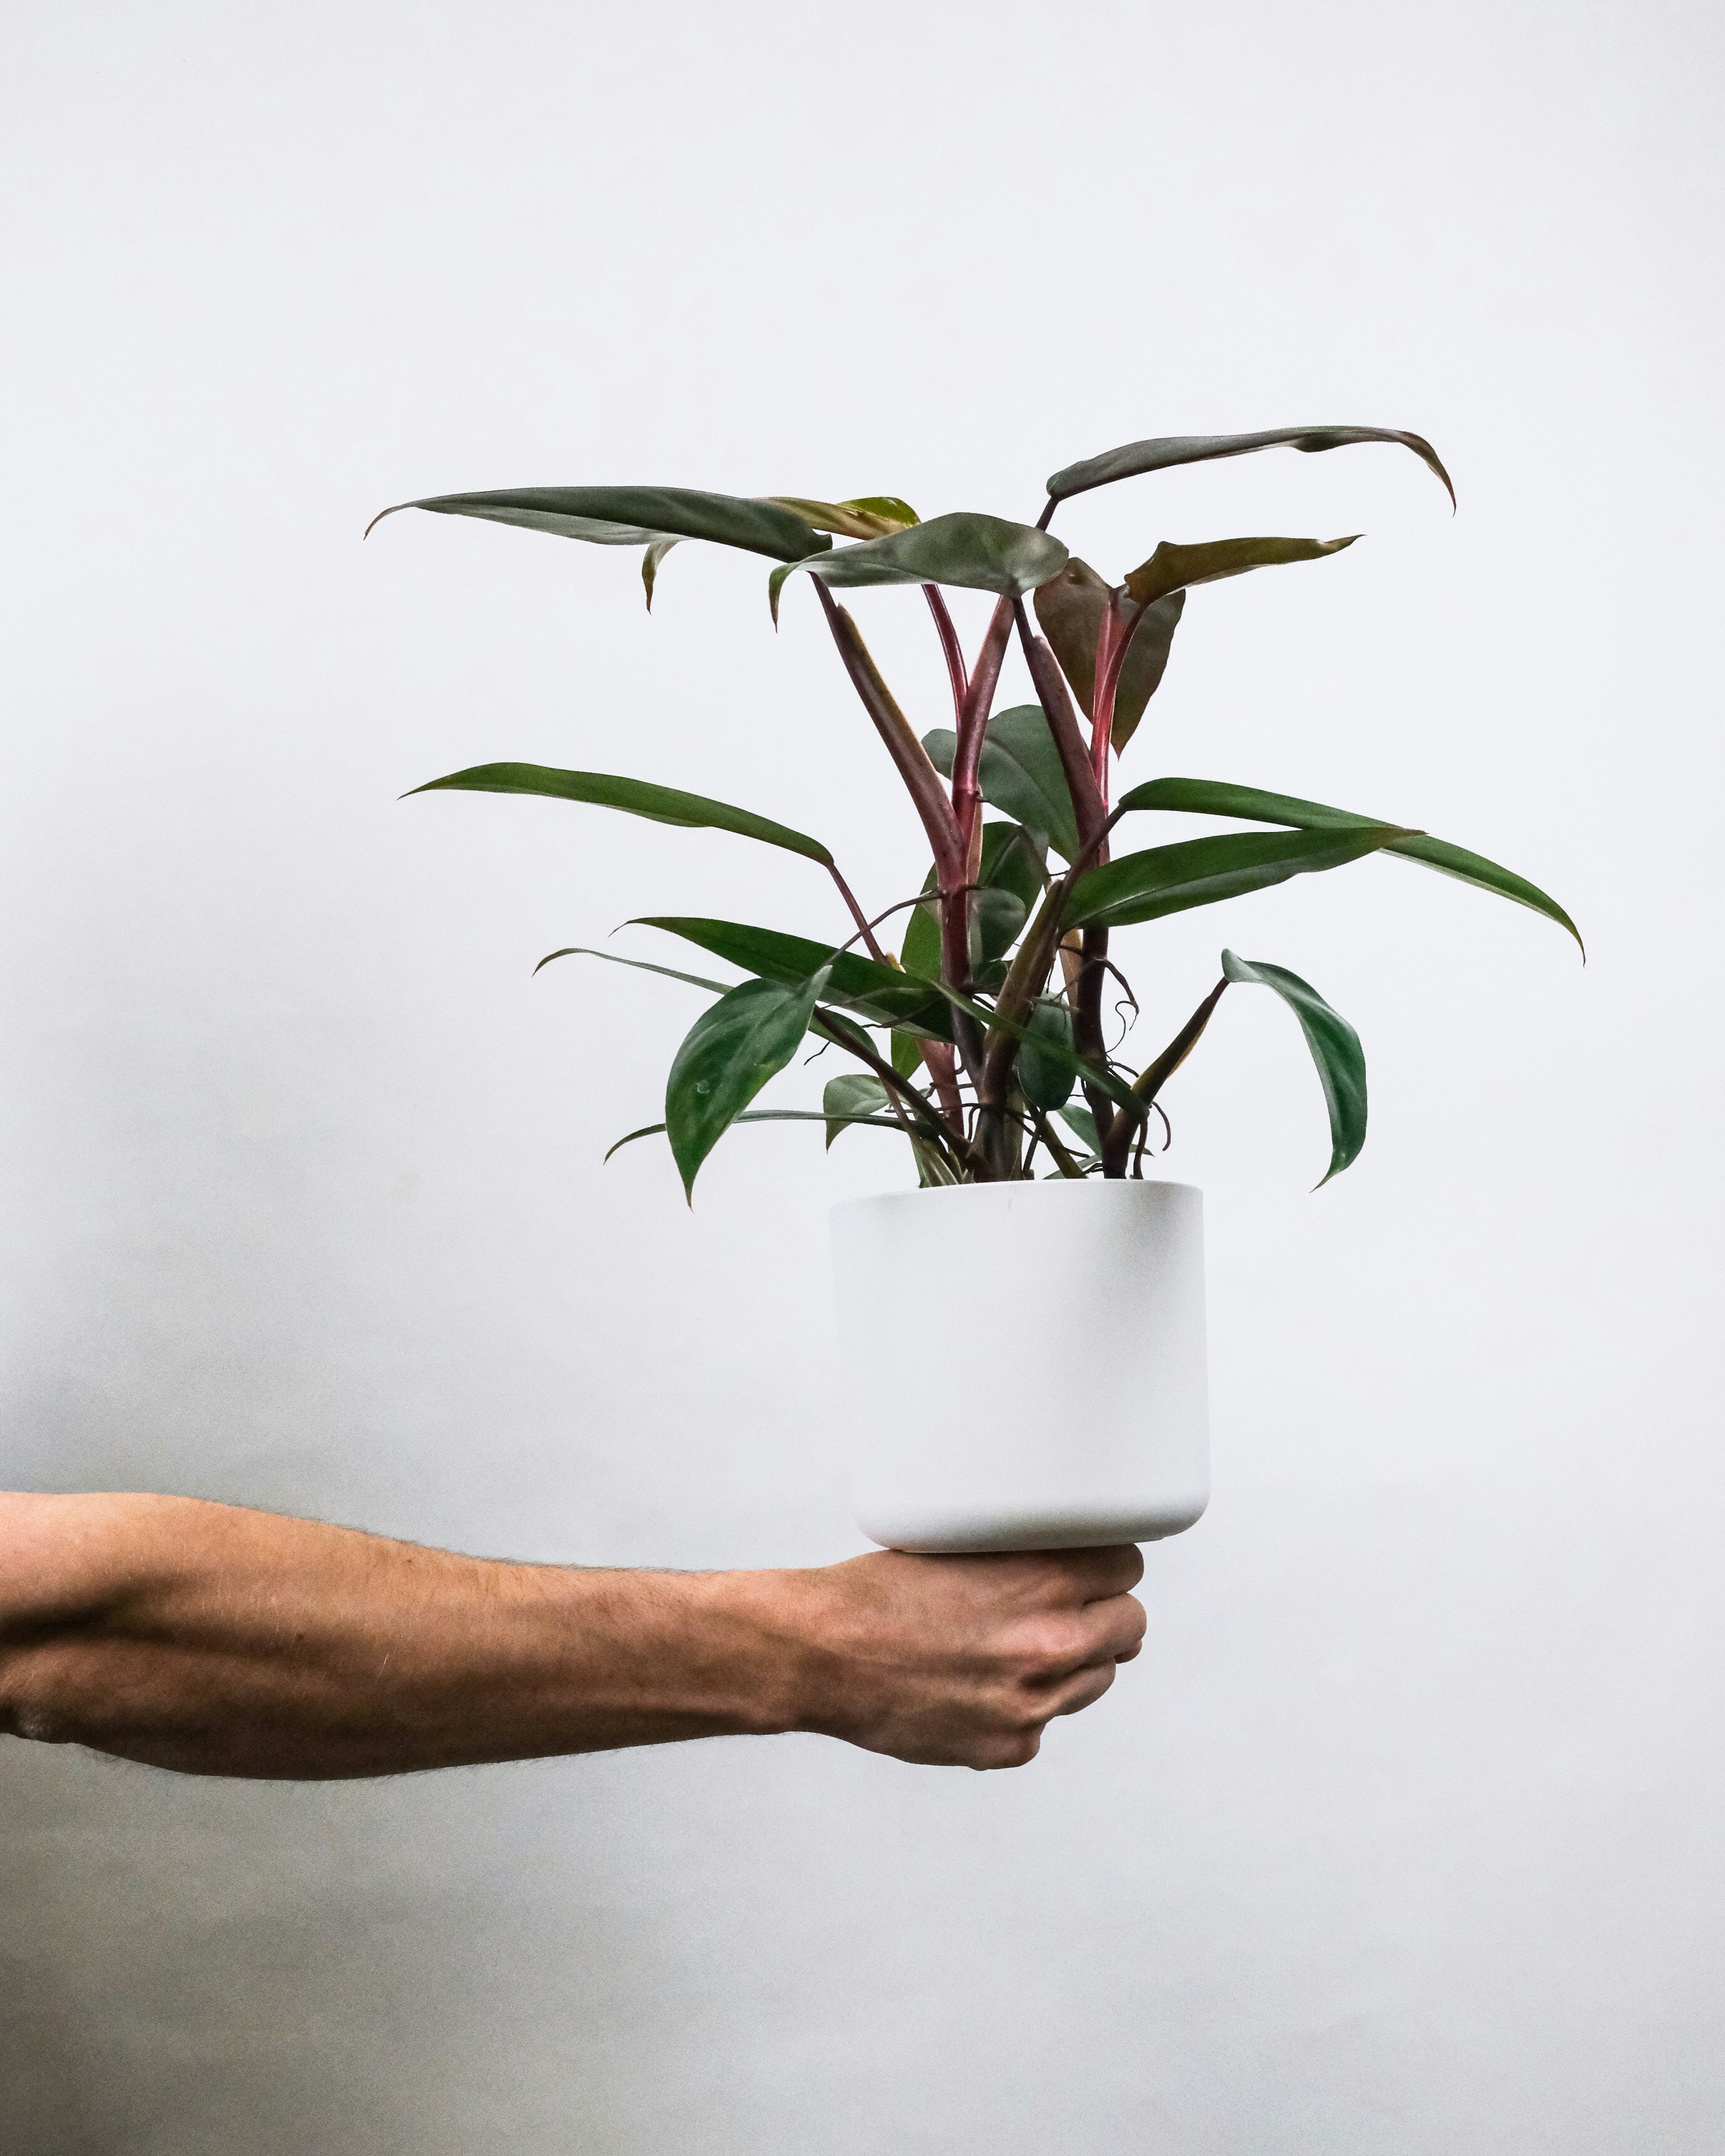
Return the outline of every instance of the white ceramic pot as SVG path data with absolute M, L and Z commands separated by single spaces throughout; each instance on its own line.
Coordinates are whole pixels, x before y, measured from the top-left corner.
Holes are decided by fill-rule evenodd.
M 840 1204 L 832 1216 L 843 1388 L 851 1402 L 851 1484 L 857 1524 L 878 1544 L 923 1553 L 1078 1547 L 1157 1539 L 1192 1526 L 1208 1500 L 1207 1389 L 1201 1193 L 1192 1186 L 1158 1181 L 1068 1179 L 971 1185 L 894 1194 Z

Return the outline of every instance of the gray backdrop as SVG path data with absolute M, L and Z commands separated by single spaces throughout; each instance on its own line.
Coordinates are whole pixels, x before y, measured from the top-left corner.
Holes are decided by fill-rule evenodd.
M 790 856 L 541 803 L 397 796 L 435 773 L 500 756 L 622 770 L 718 793 L 821 834 L 881 904 L 921 875 L 919 836 L 801 591 L 772 635 L 760 562 L 690 547 L 667 562 L 650 622 L 631 556 L 421 517 L 358 536 L 382 504 L 457 487 L 613 478 L 1033 512 L 1052 468 L 1140 434 L 1359 420 L 1429 432 L 1456 473 L 1461 514 L 1398 452 L 1264 457 L 1117 488 L 1063 515 L 1068 540 L 1118 573 L 1162 536 L 1367 531 L 1343 558 L 1197 593 L 1130 770 L 1233 777 L 1398 816 L 1511 861 L 1569 902 L 1590 946 L 1463 887 L 1378 860 L 1127 938 L 1150 1026 L 1171 1031 L 1230 943 L 1308 974 L 1360 1025 L 1374 1079 L 1372 1138 L 1358 1168 L 1321 1195 L 1321 1103 L 1294 1029 L 1268 998 L 1235 997 L 1171 1093 L 1175 1173 L 1209 1192 L 1217 1496 L 1199 1529 L 1150 1555 L 1148 1650 L 1106 1702 L 1012 1777 L 915 1771 L 815 1740 L 721 1744 L 348 1788 L 206 1784 L 15 1743 L 0 1755 L 0 2090 L 18 2156 L 941 2150 L 1040 2156 L 1713 2148 L 1720 2092 L 1718 1255 L 1719 13 L 1694 4 L 1064 6 L 689 7 L 10 0 L 0 15 L 3 503 L 4 1474 L 20 1487 L 155 1487 L 289 1509 L 497 1554 L 697 1565 L 821 1562 L 855 1548 L 832 1451 L 834 1396 L 861 1389 L 899 1414 L 940 1322 L 866 1373 L 832 1368 L 823 1215 L 831 1199 L 903 1179 L 895 1144 L 767 1129 L 727 1142 L 686 1212 L 662 1152 L 603 1147 L 651 1115 L 693 1000 L 672 984 L 540 953 L 654 910 L 838 927 L 825 879 Z M 944 676 L 915 595 L 878 593 L 858 612 L 920 724 L 940 723 Z

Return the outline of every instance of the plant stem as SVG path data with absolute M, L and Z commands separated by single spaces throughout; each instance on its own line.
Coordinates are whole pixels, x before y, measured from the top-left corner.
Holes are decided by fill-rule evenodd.
M 1032 634 L 1022 600 L 1015 603 L 1014 612 L 1022 648 L 1059 756 L 1073 803 L 1080 839 L 1088 842 L 1100 834 L 1107 819 L 1106 806 L 1099 788 L 1063 674 L 1047 641 Z
M 1084 1180 L 1082 1171 L 1073 1157 L 1057 1136 L 1045 1111 L 1039 1107 L 1033 1106 L 1032 1110 L 1038 1136 L 1048 1151 L 1063 1178 Z
M 940 639 L 948 669 L 955 710 L 955 722 L 962 721 L 969 680 L 960 641 L 942 593 L 937 585 L 929 583 L 922 588 Z
M 884 955 L 873 934 L 874 923 L 866 916 L 847 881 L 835 863 L 829 861 L 826 865 L 847 907 L 870 955 L 878 961 L 884 961 Z
M 981 803 L 977 777 L 989 717 L 1012 628 L 1015 602 L 1004 597 L 997 602 L 966 688 L 958 721 L 952 783 L 952 805 L 958 826 L 968 851 Z
M 879 673 L 850 614 L 833 600 L 819 576 L 811 578 L 847 673 L 897 767 L 924 824 L 944 885 L 960 881 L 964 850 L 954 813 L 938 772 Z
M 1165 1050 L 1134 1081 L 1132 1091 L 1148 1106 L 1154 1103 L 1158 1092 L 1188 1056 L 1202 1034 L 1228 983 L 1225 977 L 1203 1001 Z M 1140 1127 L 1123 1109 L 1115 1111 L 1105 1130 L 1099 1121 L 1105 1173 L 1118 1178 L 1125 1175 L 1133 1135 Z

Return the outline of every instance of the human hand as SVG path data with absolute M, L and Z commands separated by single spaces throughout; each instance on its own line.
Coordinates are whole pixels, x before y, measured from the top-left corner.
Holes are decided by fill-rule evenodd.
M 1112 1685 L 1117 1666 L 1138 1654 L 1147 1620 L 1131 1589 L 1143 1575 L 1141 1551 L 1129 1545 L 1050 1553 L 935 1556 L 882 1551 L 796 1575 L 808 1656 L 796 1724 L 916 1763 L 963 1764 L 981 1769 L 1022 1765 L 1037 1755 L 1048 1721 L 1089 1707 Z

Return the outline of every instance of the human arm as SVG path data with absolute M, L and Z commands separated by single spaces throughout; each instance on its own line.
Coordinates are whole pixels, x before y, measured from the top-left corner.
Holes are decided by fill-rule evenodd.
M 297 1519 L 185 1499 L 133 1495 L 59 1496 L 0 1494 L 0 1732 L 80 1745 L 183 1772 L 280 1779 L 364 1776 L 720 1735 L 813 1730 L 909 1760 L 986 1767 L 1018 1764 L 1034 1755 L 1047 1720 L 1091 1704 L 1139 1647 L 1144 1614 L 1129 1592 L 1142 1569 L 1135 1548 L 999 1557 L 916 1557 L 883 1551 L 821 1568 L 700 1573 L 579 1568 L 481 1560 Z

